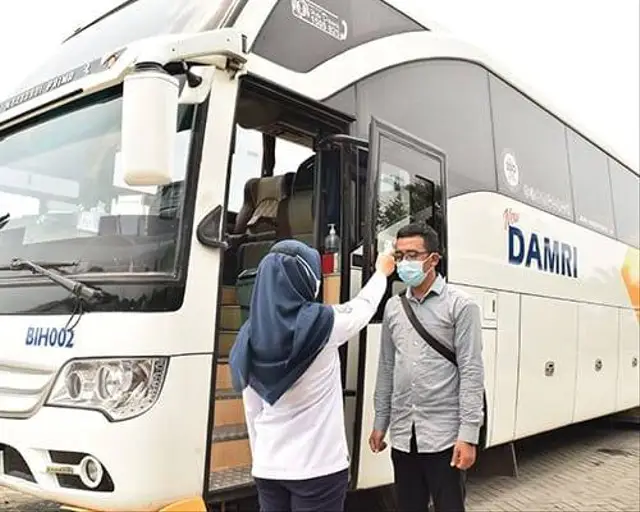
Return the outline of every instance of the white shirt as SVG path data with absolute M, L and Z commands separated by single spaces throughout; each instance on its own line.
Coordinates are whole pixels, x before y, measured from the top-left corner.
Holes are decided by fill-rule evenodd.
M 383 273 L 376 272 L 355 298 L 345 304 L 334 306 L 335 321 L 328 342 L 307 370 L 289 390 L 272 406 L 267 403 L 249 386 L 243 391 L 243 399 L 253 461 L 252 474 L 255 478 L 282 480 L 303 480 L 332 474 L 349 468 L 349 453 L 346 439 L 339 353 L 338 348 L 366 326 L 374 314 L 386 290 L 387 280 Z

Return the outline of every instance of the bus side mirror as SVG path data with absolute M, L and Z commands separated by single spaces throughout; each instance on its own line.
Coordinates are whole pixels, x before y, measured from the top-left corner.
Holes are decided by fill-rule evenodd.
M 128 186 L 159 186 L 171 183 L 173 171 L 178 108 L 179 88 L 178 80 L 164 71 L 160 66 L 152 64 L 138 64 L 135 71 L 124 78 L 123 95 L 121 141 L 121 158 L 124 180 Z

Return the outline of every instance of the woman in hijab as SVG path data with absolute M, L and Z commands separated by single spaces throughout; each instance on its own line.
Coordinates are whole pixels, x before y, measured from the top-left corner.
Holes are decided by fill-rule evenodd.
M 234 388 L 242 393 L 253 460 L 252 473 L 257 487 L 261 512 L 307 511 L 338 512 L 343 511 L 348 483 L 349 456 L 345 432 L 340 364 L 338 348 L 366 326 L 377 309 L 386 289 L 388 276 L 394 271 L 395 263 L 391 254 L 381 254 L 376 263 L 376 272 L 354 299 L 342 305 L 330 306 L 316 302 L 320 287 L 321 261 L 318 251 L 298 241 L 284 240 L 274 245 L 259 265 L 251 301 L 250 316 L 240 330 L 230 355 L 230 363 Z

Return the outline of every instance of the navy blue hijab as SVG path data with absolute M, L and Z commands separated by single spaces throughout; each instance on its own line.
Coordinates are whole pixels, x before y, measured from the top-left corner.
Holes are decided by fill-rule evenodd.
M 233 386 L 236 391 L 242 391 L 248 384 L 271 406 L 300 378 L 326 344 L 332 331 L 334 320 L 333 308 L 314 302 L 321 275 L 320 254 L 314 249 L 296 240 L 285 240 L 275 244 L 259 265 L 251 300 L 249 319 L 241 327 L 231 351 L 229 360 Z

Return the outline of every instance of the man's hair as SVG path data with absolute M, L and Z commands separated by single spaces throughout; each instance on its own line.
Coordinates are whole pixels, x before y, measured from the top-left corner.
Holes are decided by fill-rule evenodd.
M 397 239 L 413 237 L 422 237 L 425 249 L 429 252 L 440 252 L 439 236 L 435 229 L 425 223 L 411 223 L 399 229 L 396 236 Z

